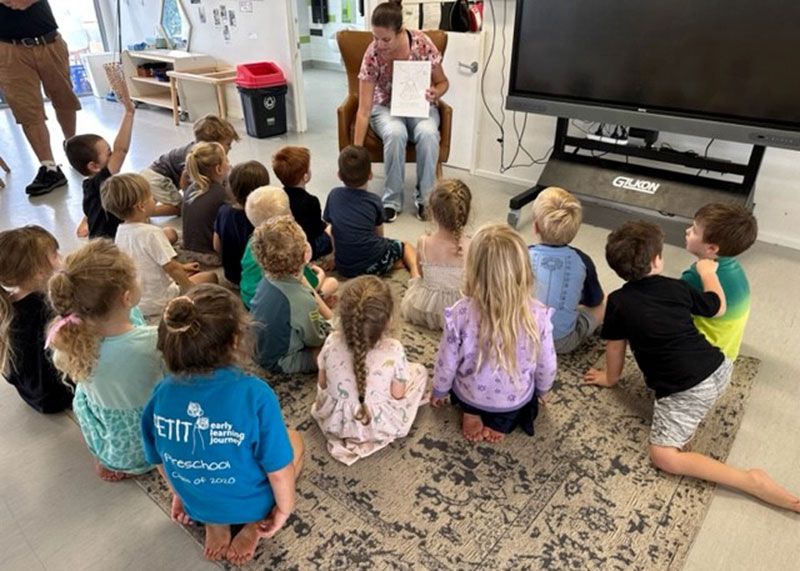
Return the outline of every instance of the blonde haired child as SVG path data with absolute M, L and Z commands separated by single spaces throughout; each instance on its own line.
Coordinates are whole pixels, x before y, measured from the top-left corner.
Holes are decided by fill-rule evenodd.
M 53 315 L 46 301 L 46 282 L 60 264 L 56 239 L 43 228 L 34 225 L 0 232 L 0 374 L 14 387 L 25 402 L 40 413 L 56 413 L 68 408 L 72 401 L 72 387 L 63 381 L 44 348 L 46 325 Z
M 170 372 L 155 389 L 142 417 L 141 427 L 147 459 L 156 465 L 173 492 L 172 516 L 175 521 L 186 524 L 194 520 L 206 523 L 205 556 L 211 560 L 227 559 L 235 565 L 242 565 L 252 558 L 260 538 L 272 537 L 281 529 L 295 507 L 295 481 L 303 462 L 303 442 L 299 434 L 284 425 L 278 399 L 267 383 L 245 371 L 251 346 L 250 323 L 239 299 L 220 285 L 202 285 L 171 301 L 164 312 L 158 331 L 158 345 Z M 230 524 L 245 523 L 232 541 Z M 171 429 L 173 425 L 182 427 L 180 431 Z M 210 429 L 219 434 L 212 439 Z M 224 424 L 228 429 L 213 428 Z
M 148 471 L 153 467 L 145 458 L 139 428 L 142 412 L 156 383 L 163 375 L 162 359 L 156 348 L 157 332 L 155 327 L 145 325 L 140 313 L 134 310 L 141 296 L 133 261 L 109 240 L 96 239 L 66 257 L 62 270 L 51 276 L 48 287 L 50 303 L 58 315 L 50 326 L 46 344 L 54 350 L 53 359 L 57 368 L 77 382 L 73 407 L 87 446 L 93 457 L 96 471 L 103 480 L 113 481 Z
M 556 187 L 548 187 L 539 194 L 533 203 L 534 233 L 540 237 L 540 242 L 529 247 L 532 267 L 538 283 L 536 294 L 538 300 L 555 310 L 552 318 L 554 343 L 557 353 L 568 353 L 579 347 L 602 323 L 605 310 L 605 295 L 599 282 L 595 266 L 588 254 L 568 244 L 576 237 L 582 221 L 582 207 L 580 201 L 566 190 Z
M 200 268 L 196 263 L 182 264 L 176 261 L 176 253 L 162 229 L 148 222 L 154 211 L 155 204 L 149 184 L 141 175 L 126 173 L 112 176 L 104 185 L 102 191 L 103 207 L 123 220 L 118 229 L 115 243 L 124 252 L 132 257 L 141 281 L 141 299 L 139 307 L 145 316 L 158 315 L 169 300 L 196 283 L 216 282 L 217 278 L 213 272 L 194 273 Z
M 408 363 L 402 343 L 390 336 L 394 303 L 388 284 L 374 276 L 362 276 L 347 283 L 343 288 L 338 308 L 339 326 L 328 338 L 318 358 L 319 370 L 317 398 L 311 410 L 311 414 L 327 438 L 329 451 L 334 458 L 349 465 L 380 450 L 396 439 L 407 435 L 415 418 L 418 408 L 422 404 L 427 382 L 427 370 L 421 365 Z
M 466 259 L 464 297 L 444 312 L 444 326 L 435 367 L 432 406 L 439 407 L 447 395 L 463 409 L 462 433 L 467 440 L 497 442 L 519 425 L 529 436 L 534 434 L 533 422 L 538 413 L 538 407 L 552 386 L 556 372 L 556 360 L 550 318 L 552 312 L 532 297 L 534 278 L 525 244 L 518 233 L 506 225 L 483 225 L 472 239 Z
M 302 229 L 290 215 L 271 218 L 256 228 L 253 239 L 253 254 L 265 273 L 252 300 L 250 309 L 252 317 L 260 325 L 257 329 L 257 359 L 260 365 L 269 371 L 283 373 L 316 372 L 316 357 L 329 329 L 325 320 L 331 317 L 330 310 L 325 307 L 327 315 L 323 315 L 315 297 L 315 292 L 302 281 L 302 273 L 311 256 L 311 248 Z
M 289 198 L 284 190 L 278 187 L 266 186 L 257 189 L 248 196 L 245 205 L 245 213 L 251 224 L 256 228 L 271 218 L 278 216 L 291 215 Z M 326 277 L 324 270 L 318 266 L 308 263 L 304 268 L 304 280 L 318 295 L 318 305 L 325 318 L 329 319 L 332 314 L 327 302 L 335 303 L 335 294 L 338 288 L 338 280 L 331 277 Z M 263 276 L 262 268 L 253 256 L 252 245 L 252 235 L 247 244 L 241 261 L 242 271 L 240 285 L 240 294 L 245 307 L 249 308 L 253 297 Z
M 231 166 L 225 149 L 221 144 L 213 142 L 209 143 L 197 143 L 188 154 L 186 160 L 186 168 L 193 182 L 185 191 L 182 209 L 183 249 L 187 257 L 204 265 L 215 266 L 221 265 L 221 258 L 214 248 L 214 223 L 220 207 L 233 200 L 225 185 Z
M 408 289 L 401 303 L 401 314 L 407 321 L 433 329 L 443 329 L 443 310 L 451 306 L 461 297 L 460 293 L 464 263 L 470 239 L 463 234 L 470 217 L 471 191 L 461 180 L 451 179 L 439 182 L 429 197 L 426 211 L 438 227 L 435 233 L 421 236 L 417 243 L 417 266 L 421 276 L 410 280 Z

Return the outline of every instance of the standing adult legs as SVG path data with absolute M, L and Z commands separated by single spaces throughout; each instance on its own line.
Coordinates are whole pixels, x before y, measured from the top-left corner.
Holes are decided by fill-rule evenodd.
M 385 208 L 391 208 L 398 212 L 402 210 L 403 202 L 406 148 L 408 140 L 408 131 L 403 119 L 391 116 L 389 108 L 377 105 L 373 107 L 370 123 L 373 129 L 382 140 L 383 146 L 385 173 L 385 185 L 382 200 Z
M 429 118 L 408 118 L 411 140 L 415 145 L 417 180 L 415 195 L 415 201 L 418 206 L 424 204 L 427 197 L 436 183 L 436 170 L 439 156 L 440 142 L 440 134 L 439 130 L 440 120 L 439 110 L 435 107 L 431 107 Z

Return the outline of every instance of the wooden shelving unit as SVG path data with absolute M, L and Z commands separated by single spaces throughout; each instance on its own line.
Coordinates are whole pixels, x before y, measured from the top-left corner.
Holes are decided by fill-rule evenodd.
M 175 50 L 158 49 L 141 51 L 125 50 L 122 54 L 123 69 L 132 100 L 147 104 L 172 110 L 175 117 L 178 112 L 178 101 L 185 107 L 186 95 L 183 89 L 179 85 L 176 93 L 172 93 L 170 81 L 163 82 L 151 77 L 140 77 L 137 70 L 139 66 L 148 63 L 161 62 L 167 64 L 167 71 L 188 72 L 200 72 L 216 70 L 216 59 L 211 56 Z

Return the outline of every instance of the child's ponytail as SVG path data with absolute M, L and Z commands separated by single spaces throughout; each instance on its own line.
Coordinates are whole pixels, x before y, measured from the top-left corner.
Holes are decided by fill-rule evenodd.
M 58 252 L 58 241 L 46 230 L 40 226 L 31 225 L 0 232 L 0 375 L 5 374 L 13 358 L 10 340 L 10 329 L 14 314 L 14 308 L 12 299 L 6 288 L 12 288 L 33 282 L 45 282 L 53 270 L 53 264 Z
M 352 353 L 353 367 L 359 393 L 360 409 L 354 418 L 367 426 L 371 421 L 371 414 L 365 402 L 367 386 L 367 375 L 366 360 L 367 354 L 381 338 L 390 322 L 393 311 L 393 299 L 388 284 L 374 276 L 362 276 L 347 283 L 343 290 L 338 306 L 342 328 L 346 343 Z
M 98 353 L 100 338 L 96 328 L 97 321 L 102 319 L 118 306 L 124 293 L 135 287 L 136 276 L 133 261 L 108 240 L 98 238 L 66 257 L 63 269 L 55 273 L 50 279 L 48 286 L 50 302 L 58 316 L 49 326 L 46 344 L 48 348 L 54 349 L 53 362 L 60 371 L 75 381 L 86 382 L 91 375 Z
M 429 210 L 435 222 L 454 236 L 458 256 L 463 256 L 461 240 L 469 220 L 471 207 L 471 192 L 468 186 L 459 179 L 447 179 L 439 182 L 429 197 Z
M 209 189 L 212 181 L 211 176 L 215 168 L 223 163 L 225 158 L 226 153 L 224 148 L 221 144 L 214 142 L 202 142 L 194 145 L 191 151 L 187 154 L 186 161 L 186 169 L 195 185 L 197 190 L 191 199 L 195 198 L 205 192 Z

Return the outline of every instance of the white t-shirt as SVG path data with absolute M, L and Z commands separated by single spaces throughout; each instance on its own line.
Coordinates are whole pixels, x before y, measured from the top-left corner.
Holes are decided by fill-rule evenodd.
M 135 262 L 142 290 L 142 294 L 139 308 L 145 316 L 157 315 L 161 313 L 168 302 L 179 294 L 179 287 L 166 272 L 162 267 L 177 255 L 161 228 L 147 223 L 123 223 L 118 228 L 115 240 L 116 245 L 124 252 L 131 256 Z

